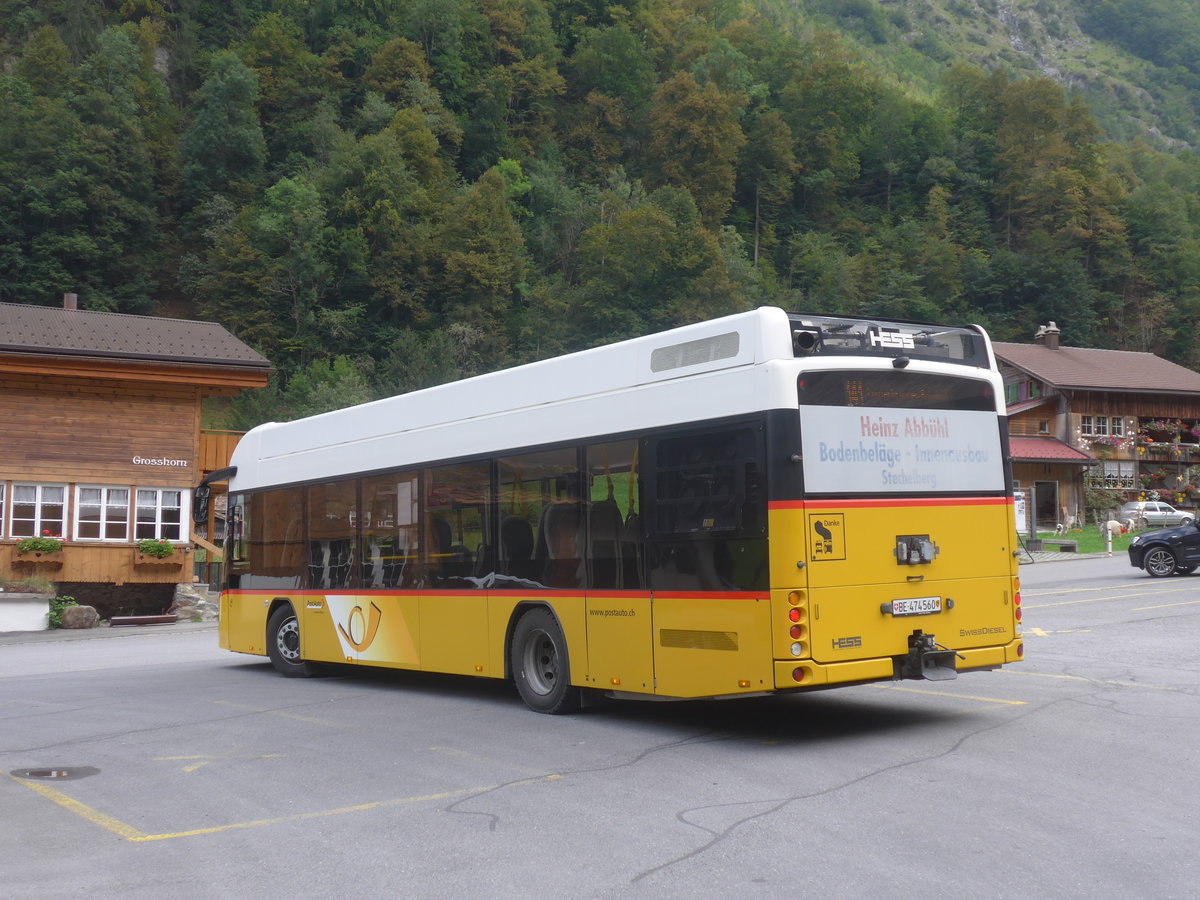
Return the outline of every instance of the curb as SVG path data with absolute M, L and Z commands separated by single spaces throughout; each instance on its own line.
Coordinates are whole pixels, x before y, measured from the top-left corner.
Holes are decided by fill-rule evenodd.
M 213 622 L 194 622 L 163 625 L 103 626 L 87 629 L 49 629 L 41 631 L 11 632 L 0 632 L 0 646 L 19 645 L 33 643 L 66 642 L 126 638 L 150 634 L 165 635 L 176 635 L 203 632 L 216 632 L 219 623 Z

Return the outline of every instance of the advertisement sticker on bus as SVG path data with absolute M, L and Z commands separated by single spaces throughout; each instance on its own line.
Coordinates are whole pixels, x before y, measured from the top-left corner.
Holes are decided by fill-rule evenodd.
M 973 410 L 913 410 L 892 408 L 801 406 L 802 444 L 807 484 L 822 485 L 822 489 L 867 491 L 887 493 L 935 491 L 999 491 L 1004 489 L 1003 462 L 995 414 Z

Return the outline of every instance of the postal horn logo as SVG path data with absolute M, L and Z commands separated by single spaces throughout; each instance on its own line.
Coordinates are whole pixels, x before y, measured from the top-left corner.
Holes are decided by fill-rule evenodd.
M 369 608 L 369 612 L 365 612 L 361 605 L 354 606 L 350 611 L 345 625 L 338 623 L 338 630 L 343 640 L 357 652 L 363 652 L 373 643 L 378 631 L 382 614 L 380 609 L 373 601 Z

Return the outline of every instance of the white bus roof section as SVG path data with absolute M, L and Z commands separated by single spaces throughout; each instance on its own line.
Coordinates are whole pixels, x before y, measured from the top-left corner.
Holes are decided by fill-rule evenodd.
M 777 308 L 763 308 L 285 423 L 268 423 L 245 434 L 230 460 L 238 468 L 229 488 L 239 490 L 336 478 L 521 447 L 569 441 L 796 405 L 792 378 L 771 378 L 766 363 L 794 359 L 788 314 Z

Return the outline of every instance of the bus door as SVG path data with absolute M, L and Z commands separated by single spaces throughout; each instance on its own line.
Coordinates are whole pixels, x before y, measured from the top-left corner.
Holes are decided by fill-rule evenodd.
M 587 484 L 586 529 L 587 587 L 586 591 L 587 683 L 594 688 L 621 692 L 654 693 L 654 664 L 650 594 L 644 584 L 642 552 L 643 541 L 638 480 L 639 442 L 631 440 L 586 447 L 585 479 Z
M 668 436 L 651 442 L 653 471 L 648 480 L 647 570 L 653 599 L 653 636 L 656 694 L 681 697 L 725 696 L 773 689 L 767 557 L 766 510 L 763 470 L 763 426 L 758 422 L 742 422 L 727 427 Z

